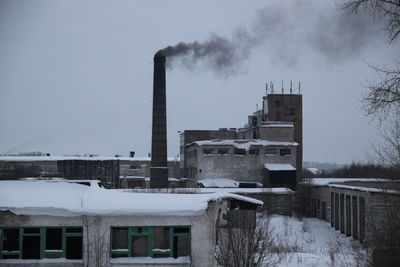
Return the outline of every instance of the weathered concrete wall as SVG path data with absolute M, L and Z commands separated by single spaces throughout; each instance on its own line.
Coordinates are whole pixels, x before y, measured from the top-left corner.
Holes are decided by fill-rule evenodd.
M 279 141 L 294 142 L 294 127 L 268 127 L 266 124 L 265 126 L 261 126 L 259 130 L 260 134 L 260 139 L 271 141 Z
M 195 178 L 198 180 L 202 179 L 225 178 L 248 182 L 258 182 L 263 183 L 263 171 L 265 163 L 281 163 L 290 164 L 294 167 L 296 167 L 296 151 L 295 147 L 281 147 L 277 146 L 265 147 L 258 147 L 259 153 L 257 154 L 249 154 L 249 151 L 246 151 L 246 155 L 238 155 L 234 154 L 234 148 L 227 146 L 214 146 L 204 146 L 200 147 L 196 146 L 192 146 L 187 152 L 193 151 L 193 154 L 187 153 L 189 155 L 195 155 L 187 158 L 187 167 L 195 169 Z M 281 149 L 285 149 L 287 148 L 291 149 L 291 155 L 285 156 L 281 156 L 278 151 Z M 263 150 L 271 148 L 276 149 L 276 155 L 265 155 Z M 229 153 L 221 155 L 217 153 L 218 149 L 229 149 Z M 214 149 L 214 154 L 204 154 L 202 149 Z
M 137 176 L 150 177 L 150 167 L 151 163 L 149 158 L 149 160 L 131 160 L 129 161 L 125 160 L 121 160 L 120 163 L 120 176 Z M 168 168 L 168 177 L 180 178 L 179 162 L 178 160 L 174 161 L 168 160 L 167 164 Z
M 124 264 L 110 263 L 110 228 L 113 226 L 191 226 L 191 266 L 215 266 L 215 242 L 216 226 L 220 213 L 220 207 L 228 200 L 224 200 L 223 203 L 217 202 L 210 202 L 208 208 L 203 215 L 197 216 L 85 216 L 67 217 L 45 216 L 18 216 L 8 212 L 0 212 L 0 227 L 34 227 L 57 226 L 78 226 L 83 227 L 83 260 L 79 262 L 65 263 L 46 263 L 42 260 L 35 260 L 37 266 L 46 266 L 50 267 L 57 266 L 86 266 L 87 262 L 91 266 L 95 266 L 96 261 L 100 260 L 104 260 L 102 266 L 128 266 Z M 0 260 L 0 266 L 17 266 L 14 264 L 6 264 L 6 261 Z M 177 264 L 157 264 L 156 266 L 166 267 L 179 265 Z M 32 265 L 32 261 L 25 260 L 26 264 L 21 264 L 27 266 Z M 105 248 L 101 253 L 95 248 L 99 246 Z M 129 266 L 142 266 L 145 264 L 129 264 Z M 89 257 L 87 256 L 89 251 Z
M 326 220 L 331 223 L 331 226 L 345 234 L 361 241 L 369 241 L 374 239 L 379 231 L 386 222 L 385 214 L 391 202 L 396 195 L 364 191 L 362 190 L 355 190 L 348 188 L 340 188 L 325 186 L 311 186 L 309 189 L 309 201 L 307 205 L 310 215 L 314 217 L 322 218 L 322 202 L 326 202 Z M 365 237 L 360 237 L 362 227 L 365 227 Z M 319 200 L 321 204 L 321 209 L 316 206 Z M 341 204 L 341 198 L 342 194 L 345 203 Z M 337 204 L 335 206 L 335 198 L 338 197 Z M 362 201 L 364 201 L 364 211 L 362 209 Z M 348 207 L 346 204 L 347 198 L 349 201 Z M 399 202 L 400 196 L 397 196 Z M 335 212 L 336 207 L 339 209 Z M 332 199 L 332 192 L 333 194 L 333 202 Z M 363 211 L 365 216 L 362 216 Z M 361 225 L 363 222 L 364 226 Z
M 293 204 L 294 198 L 294 194 L 281 194 L 261 193 L 240 193 L 238 194 L 242 195 L 263 201 L 265 203 L 264 204 L 261 208 L 261 210 L 265 210 L 273 214 L 277 214 L 291 216 L 293 211 L 294 203 Z

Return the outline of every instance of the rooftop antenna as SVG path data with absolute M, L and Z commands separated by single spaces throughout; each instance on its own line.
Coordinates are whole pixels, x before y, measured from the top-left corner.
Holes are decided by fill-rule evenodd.
M 256 104 L 256 111 L 258 111 L 258 104 Z
M 274 85 L 271 80 L 270 84 L 271 90 L 271 94 L 274 94 Z
M 281 85 L 282 94 L 284 94 L 283 79 L 282 81 L 282 87 Z
M 292 81 L 290 81 L 290 94 L 292 94 Z
M 300 94 L 301 84 L 300 80 L 299 82 L 298 87 L 299 94 Z
M 266 95 L 268 95 L 268 83 L 266 83 Z

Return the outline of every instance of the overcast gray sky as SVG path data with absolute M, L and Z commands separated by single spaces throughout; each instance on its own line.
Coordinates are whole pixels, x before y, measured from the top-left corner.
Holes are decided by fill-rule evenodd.
M 365 160 L 369 144 L 377 141 L 376 125 L 362 114 L 359 100 L 366 89 L 360 85 L 377 78 L 364 61 L 390 66 L 399 54 L 399 45 L 389 45 L 380 26 L 364 16 L 349 17 L 338 11 L 334 1 L 260 1 L 215 1 L 211 0 L 193 1 L 9 1 L 0 0 L 0 153 L 14 153 L 28 151 L 44 151 L 56 155 L 93 153 L 105 156 L 120 154 L 127 155 L 130 150 L 135 150 L 137 156 L 145 156 L 151 150 L 152 59 L 156 50 L 181 42 L 204 42 L 217 37 L 234 46 L 234 61 L 227 68 L 217 68 L 210 57 L 189 66 L 175 60 L 167 75 L 168 154 L 172 156 L 179 152 L 178 131 L 189 129 L 215 129 L 225 127 L 242 127 L 265 93 L 265 83 L 272 80 L 278 90 L 283 79 L 287 91 L 290 80 L 302 83 L 304 132 L 304 160 L 344 162 Z

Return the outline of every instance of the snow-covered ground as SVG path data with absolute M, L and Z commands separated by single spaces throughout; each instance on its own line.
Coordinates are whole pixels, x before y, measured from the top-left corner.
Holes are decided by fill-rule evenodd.
M 294 217 L 290 217 L 277 215 L 270 216 L 270 225 L 274 231 L 275 243 L 277 249 L 282 250 L 283 257 L 279 264 L 274 266 L 285 267 L 297 267 L 302 266 L 306 267 L 337 266 L 364 266 L 368 255 L 365 249 L 361 247 L 360 243 L 334 230 L 328 222 L 314 218 L 304 218 L 300 220 Z M 259 219 L 266 220 L 266 216 Z

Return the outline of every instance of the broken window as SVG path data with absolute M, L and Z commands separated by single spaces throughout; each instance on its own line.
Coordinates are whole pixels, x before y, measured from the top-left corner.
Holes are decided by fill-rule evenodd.
M 62 228 L 47 228 L 46 231 L 46 245 L 45 250 L 46 254 L 46 258 L 61 258 L 62 256 Z
M 119 257 L 128 257 L 128 228 L 113 228 L 111 232 L 112 243 L 112 247 L 111 248 L 112 252 L 111 256 L 114 258 Z
M 22 244 L 22 258 L 25 259 L 40 259 L 40 235 L 38 236 L 24 236 Z
M 153 251 L 154 257 L 168 257 L 170 253 L 169 234 L 169 227 L 155 227 L 154 229 L 153 242 Z
M 276 155 L 276 149 L 265 149 L 264 154 L 267 155 Z
M 0 252 L 0 259 L 31 259 L 54 258 L 82 259 L 82 227 L 37 227 L 33 228 L 7 228 L 1 229 L 0 234 L 1 232 L 0 240 L 2 240 L 2 249 Z M 65 247 L 62 246 L 65 242 Z
M 211 155 L 214 154 L 214 149 L 210 149 L 204 148 L 203 150 L 203 154 L 207 155 Z
M 259 150 L 257 149 L 249 149 L 249 154 L 252 155 L 258 155 L 259 154 Z
M 217 151 L 218 155 L 225 155 L 229 154 L 229 149 L 218 149 Z
M 66 258 L 69 259 L 82 259 L 82 236 L 67 236 L 66 239 Z
M 114 228 L 112 231 L 112 249 L 128 249 L 128 228 Z
M 148 255 L 148 237 L 144 236 L 135 236 L 133 237 L 132 238 L 132 252 L 131 252 L 133 257 L 147 257 Z
M 19 251 L 20 253 L 19 244 L 19 239 L 20 241 L 19 233 L 19 229 L 17 228 L 6 228 L 2 229 L 2 258 L 5 259 L 10 259 L 19 258 Z
M 234 154 L 237 155 L 246 155 L 246 150 L 244 149 L 234 149 Z
M 173 227 L 165 227 L 160 226 L 156 227 L 140 227 L 118 228 L 112 228 L 111 251 L 111 257 L 151 257 L 155 258 L 166 257 L 173 257 L 188 256 L 190 253 L 190 227 L 185 226 Z

